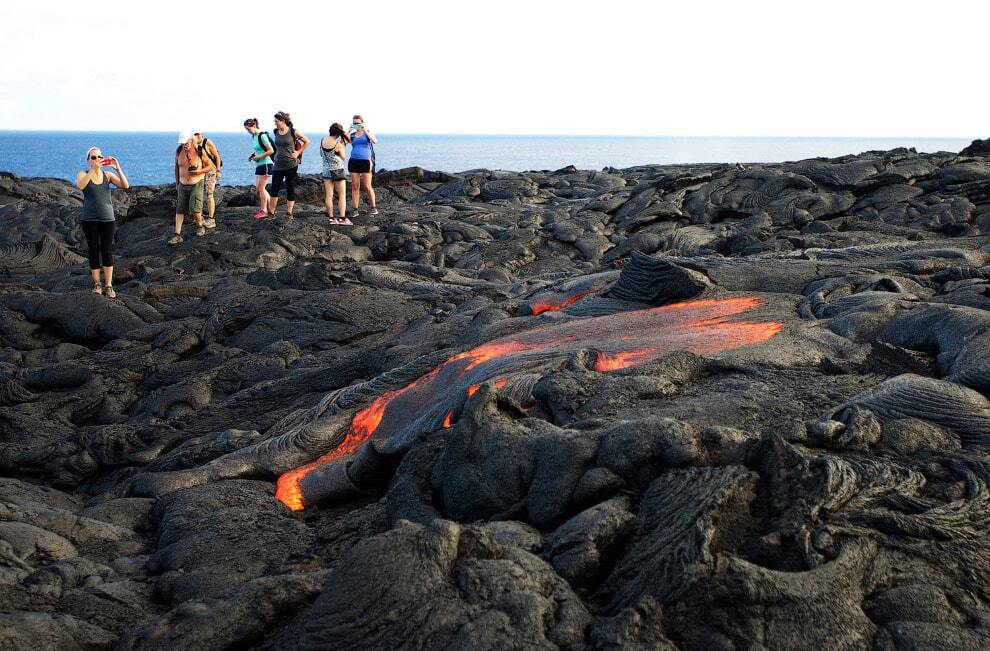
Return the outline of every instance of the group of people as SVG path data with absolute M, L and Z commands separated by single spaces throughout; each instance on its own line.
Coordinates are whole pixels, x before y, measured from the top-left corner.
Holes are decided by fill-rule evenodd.
M 346 167 L 351 176 L 352 215 L 359 214 L 361 191 L 365 191 L 371 215 L 379 215 L 371 179 L 375 170 L 374 136 L 367 128 L 361 115 L 354 115 L 349 131 L 335 121 L 320 142 L 325 209 L 330 223 L 336 225 L 353 225 L 347 215 L 344 164 L 347 144 L 352 147 Z M 84 199 L 80 219 L 88 248 L 89 266 L 94 285 L 92 292 L 114 298 L 112 246 L 115 232 L 115 220 L 110 190 L 111 184 L 125 190 L 130 185 L 116 157 L 104 157 L 100 148 L 92 146 L 86 153 L 87 168 L 77 174 L 76 186 L 82 190 Z M 274 115 L 274 133 L 262 131 L 256 118 L 245 119 L 244 127 L 252 137 L 253 151 L 247 159 L 255 164 L 255 187 L 258 193 L 260 208 L 254 216 L 256 220 L 275 216 L 281 189 L 285 184 L 287 213 L 291 218 L 295 202 L 295 186 L 299 165 L 311 142 L 302 132 L 296 130 L 288 113 L 280 111 Z M 182 243 L 182 227 L 187 215 L 195 220 L 197 237 L 205 235 L 206 230 L 217 227 L 215 190 L 222 173 L 223 161 L 215 143 L 205 136 L 202 130 L 187 130 L 179 133 L 174 168 L 177 194 L 174 233 L 168 240 L 169 245 Z M 203 218 L 204 205 L 207 210 L 207 219 Z M 333 210 L 336 197 L 337 217 Z
M 371 179 L 374 172 L 374 146 L 377 142 L 374 136 L 366 127 L 362 115 L 353 115 L 350 131 L 335 121 L 330 127 L 328 134 L 319 141 L 325 194 L 324 199 L 326 212 L 331 224 L 349 225 L 353 223 L 347 216 L 345 191 L 346 181 L 344 165 L 347 144 L 351 145 L 351 154 L 346 167 L 351 176 L 352 188 L 352 213 L 358 215 L 361 190 L 365 191 L 372 216 L 379 214 Z M 255 216 L 255 220 L 275 216 L 281 188 L 285 184 L 287 213 L 291 218 L 295 202 L 295 186 L 298 170 L 303 154 L 311 145 L 310 138 L 294 128 L 290 115 L 281 111 L 274 115 L 274 133 L 270 134 L 260 129 L 257 117 L 244 120 L 244 128 L 252 137 L 253 152 L 247 160 L 255 163 L 255 185 L 259 198 L 259 209 Z M 334 216 L 334 196 L 337 200 L 337 217 Z M 271 192 L 267 190 L 271 179 Z

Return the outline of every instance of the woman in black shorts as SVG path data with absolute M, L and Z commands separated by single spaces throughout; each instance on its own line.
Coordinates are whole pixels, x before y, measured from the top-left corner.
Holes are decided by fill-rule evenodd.
M 276 149 L 275 153 L 271 195 L 268 209 L 269 215 L 274 216 L 278 200 L 279 193 L 284 182 L 286 186 L 286 191 L 288 215 L 292 216 L 295 200 L 295 184 L 299 163 L 303 153 L 310 145 L 309 139 L 301 132 L 294 130 L 292 122 L 288 113 L 280 111 L 274 115 L 275 127 L 274 137 Z
M 110 183 L 125 190 L 130 186 L 116 158 L 104 158 L 99 147 L 91 147 L 87 152 L 88 170 L 79 172 L 77 176 L 76 186 L 82 190 L 84 199 L 80 219 L 82 228 L 88 244 L 89 266 L 94 284 L 93 294 L 105 294 L 110 298 L 115 298 L 116 294 L 112 284 L 113 274 L 112 246 L 115 228 L 115 218 L 111 198 Z M 102 263 L 105 286 L 101 284 L 100 268 Z
M 350 138 L 339 123 L 333 123 L 329 129 L 329 134 L 321 139 L 322 177 L 325 188 L 325 206 L 330 224 L 339 225 L 352 225 L 351 221 L 346 217 L 346 199 L 345 195 L 346 179 L 344 171 L 344 158 L 346 154 L 346 144 L 350 143 Z M 335 191 L 337 196 L 339 218 L 334 217 L 333 201 Z
M 353 214 L 358 215 L 361 188 L 365 189 L 370 207 L 370 214 L 377 215 L 376 198 L 372 185 L 373 165 L 373 146 L 377 141 L 371 132 L 366 129 L 361 115 L 353 115 L 351 130 L 352 151 L 347 170 L 351 173 L 352 203 Z

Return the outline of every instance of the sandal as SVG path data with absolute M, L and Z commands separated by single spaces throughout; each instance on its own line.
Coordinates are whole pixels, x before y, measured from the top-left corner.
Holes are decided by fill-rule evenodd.
M 105 291 L 105 295 L 109 298 L 114 299 L 112 298 L 116 298 L 116 294 L 114 289 L 112 285 L 106 285 Z

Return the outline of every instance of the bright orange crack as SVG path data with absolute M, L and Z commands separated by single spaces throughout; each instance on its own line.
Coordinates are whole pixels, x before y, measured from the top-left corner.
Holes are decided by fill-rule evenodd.
M 308 506 L 301 482 L 312 470 L 355 453 L 372 435 L 383 441 L 397 435 L 416 435 L 451 425 L 465 395 L 471 397 L 483 383 L 496 378 L 496 386 L 502 388 L 508 381 L 507 372 L 546 372 L 580 349 L 598 350 L 594 363 L 595 370 L 605 372 L 645 364 L 668 352 L 680 350 L 707 355 L 769 340 L 782 331 L 782 323 L 733 321 L 728 318 L 759 307 L 761 300 L 755 297 L 693 300 L 666 306 L 583 319 L 575 319 L 535 328 L 503 337 L 453 356 L 436 368 L 403 388 L 383 394 L 368 406 L 356 413 L 341 444 L 312 462 L 285 473 L 278 479 L 276 497 L 294 511 Z

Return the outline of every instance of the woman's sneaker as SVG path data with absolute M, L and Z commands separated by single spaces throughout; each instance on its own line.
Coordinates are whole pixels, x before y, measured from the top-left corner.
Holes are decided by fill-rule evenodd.
M 371 215 L 378 215 L 379 213 L 378 209 L 375 207 L 373 207 L 370 212 Z
M 264 209 L 260 209 L 259 211 L 255 213 L 254 218 L 255 220 L 259 220 L 264 218 L 268 216 L 268 212 Z
M 346 225 L 348 226 L 353 225 L 353 223 L 349 218 L 345 217 L 339 220 L 338 219 L 338 224 L 342 225 Z
M 341 224 L 341 220 L 333 217 L 329 217 L 329 224 L 333 225 L 337 225 Z
M 176 245 L 182 243 L 183 239 L 181 235 L 175 234 L 166 242 L 170 245 Z
M 117 296 L 114 289 L 112 285 L 107 285 L 105 289 L 105 295 L 109 298 L 113 299 Z

